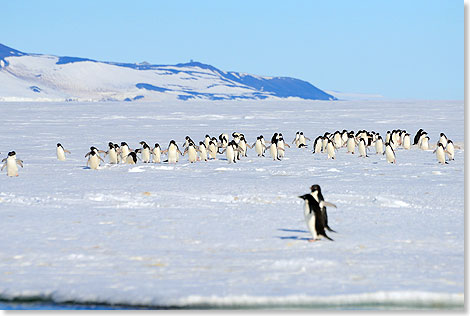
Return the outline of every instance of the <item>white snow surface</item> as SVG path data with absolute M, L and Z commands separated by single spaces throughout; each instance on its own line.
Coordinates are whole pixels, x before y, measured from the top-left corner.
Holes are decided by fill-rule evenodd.
M 0 241 L 0 299 L 40 298 L 45 300 L 175 307 L 263 308 L 284 307 L 312 308 L 386 305 L 417 308 L 464 308 L 464 101 L 269 101 L 173 101 L 149 103 L 42 103 L 11 102 L 1 103 L 0 148 L 3 157 L 13 149 L 24 163 L 17 178 L 6 177 L 4 169 L 0 178 Z M 269 141 L 274 132 L 282 132 L 287 142 L 292 141 L 297 130 L 311 139 L 307 149 L 287 148 L 282 162 L 257 156 L 253 148 L 237 164 L 229 164 L 222 154 L 214 161 L 190 163 L 184 155 L 177 164 L 104 165 L 98 170 L 87 169 L 84 156 L 92 145 L 106 151 L 108 141 L 119 143 L 125 140 L 133 150 L 142 139 L 152 146 L 157 142 L 165 149 L 172 138 L 181 146 L 187 134 L 197 143 L 207 134 L 214 136 L 235 131 L 243 133 L 251 145 L 261 133 Z M 427 131 L 434 145 L 442 131 L 458 145 L 454 161 L 440 165 L 432 151 L 396 149 L 397 165 L 390 164 L 371 147 L 368 159 L 348 154 L 345 148 L 338 150 L 335 160 L 328 160 L 325 154 L 312 154 L 312 141 L 316 136 L 337 130 L 374 130 L 384 136 L 387 130 L 405 129 L 413 136 L 420 127 Z M 311 184 L 319 184 L 326 200 L 336 204 L 337 208 L 328 208 L 329 224 L 337 233 L 327 232 L 334 241 L 323 240 L 311 243 L 303 216 L 303 201 L 297 197 L 308 192 Z M 56 159 L 55 148 L 58 141 L 71 152 L 64 163 Z

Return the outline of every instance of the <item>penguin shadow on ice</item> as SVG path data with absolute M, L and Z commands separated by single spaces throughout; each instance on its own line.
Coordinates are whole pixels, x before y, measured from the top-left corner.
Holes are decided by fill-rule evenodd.
M 309 241 L 310 239 L 311 238 L 301 237 L 297 235 L 294 235 L 290 236 L 278 236 L 276 237 L 282 240 L 294 240 Z M 299 233 L 303 234 L 305 233 L 309 233 L 309 231 L 304 230 L 292 229 L 288 229 L 280 228 L 279 231 L 293 233 Z

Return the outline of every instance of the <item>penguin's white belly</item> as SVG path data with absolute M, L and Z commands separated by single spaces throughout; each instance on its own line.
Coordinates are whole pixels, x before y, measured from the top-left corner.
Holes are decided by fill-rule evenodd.
M 409 149 L 411 148 L 411 141 L 410 137 L 406 136 L 405 136 L 403 140 L 403 148 L 408 150 Z
M 330 142 L 327 146 L 327 151 L 329 160 L 331 158 L 335 158 L 335 151 L 333 146 Z
M 377 141 L 375 145 L 376 153 L 379 154 L 383 154 L 384 151 L 383 146 L 383 142 L 381 141 Z
M 259 155 L 257 156 L 262 156 L 263 152 L 263 147 L 260 141 L 257 141 L 255 145 L 255 149 L 257 154 Z
M 355 142 L 353 138 L 349 138 L 347 142 L 347 151 L 353 153 L 354 153 L 355 149 Z
M 360 142 L 358 147 L 360 155 L 360 156 L 365 157 L 366 155 L 366 150 L 365 146 L 363 142 Z
M 427 138 L 426 138 L 422 140 L 420 146 L 421 149 L 424 150 L 428 150 L 429 148 L 429 143 Z
M 449 159 L 449 160 L 453 160 L 454 158 L 455 152 L 454 147 L 452 143 L 448 143 L 447 148 L 446 146 L 447 155 Z
M 60 147 L 57 147 L 57 159 L 60 161 L 65 161 L 66 159 L 64 150 Z
M 216 159 L 217 149 L 214 145 L 210 145 L 209 148 L 210 152 L 209 153 L 210 158 L 212 159 Z
M 207 161 L 207 152 L 206 147 L 202 146 L 199 147 L 201 160 Z
M 327 150 L 328 142 L 327 140 L 323 140 L 322 143 L 322 151 L 323 151 Z
M 161 161 L 161 152 L 160 148 L 155 148 L 153 151 L 153 162 L 156 163 L 160 163 Z
M 322 142 L 320 141 L 318 141 L 315 146 L 314 154 L 315 153 L 320 153 L 322 149 Z
M 439 146 L 437 150 L 436 149 L 436 153 L 437 159 L 440 163 L 445 164 L 445 153 L 443 149 Z
M 340 134 L 336 134 L 334 138 L 335 147 L 338 148 L 340 148 L 342 145 L 342 141 L 341 136 Z
M 302 145 L 306 145 L 306 140 L 304 136 L 302 135 L 300 136 L 299 137 L 299 142 L 298 146 Z
M 280 158 L 284 157 L 285 153 L 284 149 L 284 145 L 279 144 L 278 148 L 278 152 L 278 157 L 282 157 Z M 281 150 L 279 150 L 279 149 L 283 149 Z
M 109 162 L 112 164 L 117 164 L 118 162 L 118 157 L 116 152 L 113 148 L 112 150 L 110 149 L 108 153 L 109 155 Z
M 234 161 L 234 151 L 232 146 L 228 146 L 226 149 L 226 158 L 228 159 L 229 163 Z
M 150 150 L 148 148 L 144 148 L 146 149 L 143 149 L 141 153 L 142 157 L 142 162 L 146 163 L 150 162 Z
M 123 146 L 125 147 L 121 147 L 121 161 L 126 161 L 126 159 L 128 155 L 130 152 L 127 146 Z
M 197 151 L 191 146 L 190 148 L 189 146 L 188 153 L 188 158 L 191 163 L 196 162 L 197 160 Z
M 246 156 L 247 147 L 245 142 L 240 142 L 239 144 L 239 148 L 240 146 L 242 156 Z
M 14 176 L 18 176 L 18 167 L 16 161 L 17 160 L 13 157 L 8 157 L 6 163 L 7 161 L 7 167 L 6 165 L 7 172 L 7 176 L 13 177 Z
M 178 160 L 178 156 L 177 158 L 178 153 L 177 153 L 176 149 L 170 148 L 168 151 L 168 162 L 171 163 L 176 163 Z
M 304 208 L 304 215 L 307 227 L 313 238 L 313 239 L 317 239 L 318 237 L 315 226 L 316 218 L 314 214 L 315 213 L 310 213 L 308 202 L 306 202 Z
M 94 155 L 90 156 L 90 157 L 88 161 L 89 161 L 89 167 L 92 169 L 98 169 L 99 165 L 100 165 L 100 161 L 98 157 L 96 156 L 98 155 Z
M 387 146 L 385 150 L 387 162 L 392 163 L 396 162 L 395 161 L 395 156 L 392 150 L 388 147 Z
M 275 144 L 272 144 L 270 147 L 270 153 L 271 157 L 275 160 L 277 159 L 277 148 Z

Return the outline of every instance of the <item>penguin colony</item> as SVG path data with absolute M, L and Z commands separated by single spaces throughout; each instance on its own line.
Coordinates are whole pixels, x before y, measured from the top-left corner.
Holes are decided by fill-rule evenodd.
M 175 140 L 171 140 L 167 148 L 163 150 L 157 142 L 152 148 L 144 141 L 139 142 L 141 148 L 131 149 L 126 142 L 117 143 L 109 142 L 107 151 L 100 150 L 91 145 L 89 152 L 85 156 L 87 160 L 87 166 L 91 169 L 99 169 L 100 164 L 106 162 L 100 155 L 104 154 L 110 164 L 137 164 L 139 160 L 143 163 L 178 163 L 181 156 L 187 156 L 190 163 L 217 159 L 217 154 L 225 154 L 228 163 L 235 163 L 248 155 L 248 149 L 254 149 L 258 157 L 265 157 L 265 153 L 269 150 L 269 155 L 273 161 L 280 161 L 285 155 L 286 148 L 292 147 L 285 140 L 282 133 L 274 133 L 270 141 L 266 141 L 262 135 L 258 136 L 253 144 L 249 145 L 243 133 L 233 132 L 230 139 L 229 134 L 223 133 L 217 137 L 205 135 L 205 139 L 197 143 L 186 135 L 183 147 L 183 153 L 179 148 Z M 380 134 L 373 131 L 360 130 L 356 132 L 344 130 L 332 133 L 328 132 L 315 138 L 312 146 L 313 154 L 327 153 L 327 159 L 336 159 L 336 152 L 342 148 L 347 148 L 347 153 L 354 154 L 358 153 L 359 157 L 367 158 L 370 151 L 386 156 L 386 162 L 396 164 L 396 149 L 400 147 L 408 151 L 413 145 L 422 150 L 431 150 L 429 135 L 422 129 L 418 130 L 413 139 L 406 130 L 398 130 L 387 131 L 384 140 Z M 440 133 L 434 152 L 438 162 L 442 164 L 447 164 L 454 159 L 456 146 L 444 133 Z M 8 176 L 18 176 L 18 165 L 23 167 L 23 161 L 16 158 L 16 153 L 12 150 L 3 161 L 2 171 L 6 167 Z M 307 141 L 311 140 L 298 130 L 291 144 L 298 148 L 307 148 Z M 72 154 L 57 142 L 56 153 L 58 161 L 66 161 L 66 154 Z M 166 155 L 166 160 L 162 160 L 162 155 Z
M 220 134 L 218 138 L 205 135 L 205 139 L 196 143 L 190 137 L 186 135 L 182 153 L 174 139 L 170 141 L 167 148 L 163 150 L 158 143 L 154 144 L 153 148 L 144 141 L 139 142 L 140 148 L 131 149 L 125 141 L 118 144 L 109 141 L 107 151 L 100 150 L 93 145 L 85 156 L 87 160 L 87 167 L 94 170 L 99 169 L 101 162 L 106 163 L 100 154 L 107 158 L 110 164 L 137 164 L 139 160 L 143 163 L 176 163 L 180 160 L 180 156 L 188 156 L 188 161 L 192 163 L 217 159 L 217 154 L 225 154 L 228 163 L 235 163 L 247 155 L 248 148 L 254 149 L 258 157 L 265 157 L 265 152 L 269 150 L 269 156 L 274 161 L 278 161 L 285 156 L 285 150 L 291 146 L 285 142 L 282 133 L 274 133 L 270 141 L 266 141 L 261 134 L 252 145 L 248 144 L 243 133 L 233 132 L 230 139 L 227 133 Z M 397 129 L 386 133 L 385 140 L 377 133 L 373 131 L 360 130 L 356 132 L 344 130 L 332 133 L 326 132 L 322 135 L 315 138 L 312 146 L 313 154 L 327 153 L 327 159 L 336 159 L 336 152 L 342 148 L 347 148 L 347 153 L 355 154 L 357 149 L 358 157 L 367 158 L 370 148 L 374 148 L 376 154 L 385 155 L 388 163 L 396 164 L 396 157 L 395 150 L 400 147 L 406 150 L 410 150 L 412 145 L 424 150 L 430 150 L 428 134 L 422 129 L 418 130 L 411 142 L 411 135 L 404 130 Z M 337 207 L 332 203 L 326 202 L 323 197 L 320 186 L 316 184 L 310 187 L 310 193 L 299 196 L 304 202 L 304 217 L 308 229 L 312 236 L 309 242 L 317 241 L 323 238 L 333 241 L 325 232 L 336 232 L 329 227 L 326 206 Z M 454 159 L 456 146 L 444 133 L 441 133 L 434 152 L 438 162 L 442 164 L 447 164 Z M 23 167 L 23 160 L 17 159 L 15 151 L 11 151 L 3 161 L 2 171 L 6 166 L 7 176 L 14 177 L 18 176 L 18 165 Z M 308 137 L 304 136 L 303 132 L 298 131 L 291 144 L 298 148 L 307 148 Z M 58 161 L 66 161 L 66 154 L 72 154 L 59 143 L 56 144 L 56 153 Z M 167 159 L 162 161 L 162 155 L 166 155 Z

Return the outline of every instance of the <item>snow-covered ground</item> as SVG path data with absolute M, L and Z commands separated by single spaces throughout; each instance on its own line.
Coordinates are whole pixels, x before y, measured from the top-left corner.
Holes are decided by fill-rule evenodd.
M 174 307 L 269 308 L 283 307 L 304 308 L 351 307 L 464 308 L 464 101 L 380 101 L 200 101 L 148 103 L 1 103 L 0 148 L 3 157 L 12 149 L 25 162 L 18 178 L 9 178 L 2 172 L 0 179 L 0 299 L 39 298 L 44 300 Z M 287 148 L 283 161 L 273 161 L 268 157 L 257 157 L 253 149 L 238 163 L 230 165 L 222 154 L 214 161 L 189 164 L 186 155 L 176 164 L 103 165 L 100 170 L 87 169 L 84 156 L 92 145 L 105 150 L 108 142 L 126 142 L 134 149 L 142 139 L 152 146 L 156 141 L 165 149 L 172 138 L 182 145 L 186 135 L 199 142 L 207 134 L 214 136 L 235 131 L 244 133 L 251 145 L 261 133 L 268 141 L 274 132 L 282 132 L 289 144 L 299 130 L 312 140 L 326 131 L 367 129 L 385 135 L 387 130 L 406 129 L 413 136 L 419 128 L 426 129 L 434 145 L 441 131 L 461 147 L 448 165 L 440 165 L 432 151 L 397 149 L 397 165 L 389 164 L 371 148 L 368 158 L 360 158 L 340 149 L 335 160 L 328 160 L 325 154 L 312 154 L 311 141 L 307 149 Z M 303 201 L 296 196 L 307 193 L 311 184 L 320 184 L 326 200 L 336 204 L 338 209 L 328 208 L 330 226 L 338 232 L 329 234 L 335 241 L 322 240 L 311 244 L 303 217 Z M 55 158 L 55 145 L 58 141 L 72 152 L 64 163 Z

